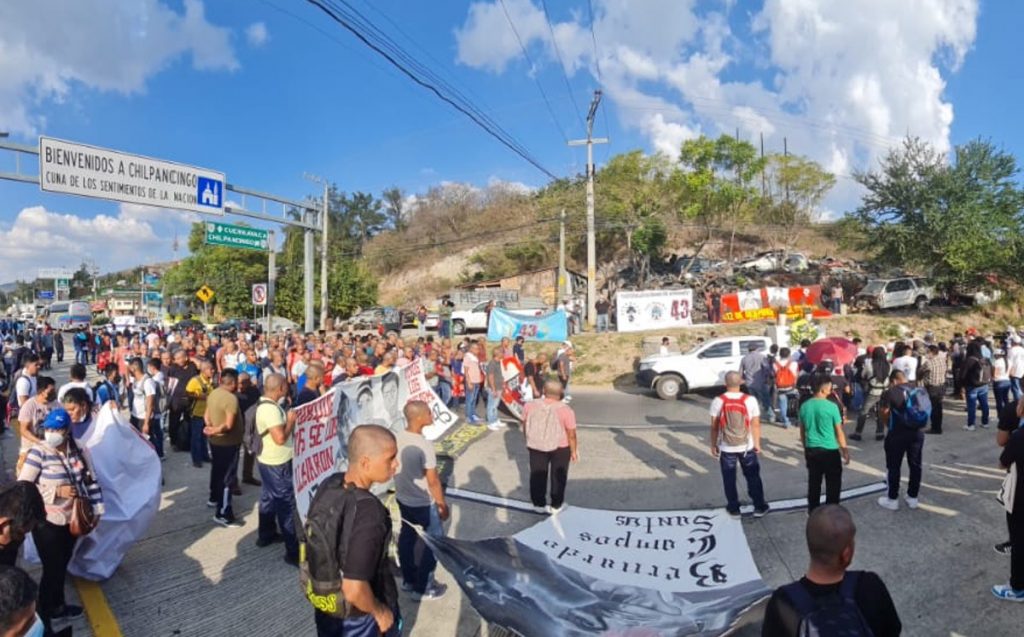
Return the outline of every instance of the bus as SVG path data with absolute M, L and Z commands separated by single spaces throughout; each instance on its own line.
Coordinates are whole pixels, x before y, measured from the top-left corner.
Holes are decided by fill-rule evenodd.
M 71 330 L 81 327 L 87 327 L 91 325 L 92 316 L 90 303 L 86 301 L 58 301 L 49 305 L 44 312 L 44 322 L 54 330 Z

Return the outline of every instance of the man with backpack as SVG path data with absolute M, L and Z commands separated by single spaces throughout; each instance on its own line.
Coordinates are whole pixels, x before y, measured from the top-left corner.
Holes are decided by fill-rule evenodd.
M 901 634 L 902 624 L 887 587 L 877 574 L 869 571 L 848 571 L 854 556 L 856 527 L 848 511 L 840 505 L 827 504 L 814 510 L 807 519 L 806 536 L 811 565 L 800 580 L 781 587 L 774 592 L 767 605 L 762 626 L 762 635 L 766 637 L 796 637 L 800 635 L 860 635 L 866 637 L 897 636 Z
M 158 407 L 160 389 L 158 384 L 152 377 L 145 373 L 144 364 L 142 358 L 132 358 L 129 364 L 129 371 L 132 377 L 131 389 L 130 416 L 131 424 L 150 440 L 161 460 L 165 460 L 163 445 L 163 438 Z
M 570 462 L 577 462 L 579 457 L 575 415 L 572 409 L 563 402 L 563 384 L 553 379 L 544 383 L 544 399 L 531 401 L 524 406 L 523 430 L 529 455 L 530 471 L 530 493 L 535 513 L 557 513 L 564 509 L 564 499 Z M 547 505 L 549 471 L 551 475 L 550 492 L 550 506 Z
M 21 367 L 14 377 L 14 382 L 9 394 L 7 406 L 7 422 L 12 423 L 16 421 L 20 407 L 30 400 L 37 392 L 37 377 L 41 364 L 41 359 L 37 354 L 27 353 L 21 359 Z M 4 429 L 2 436 L 10 437 L 9 429 Z
M 903 459 L 906 455 L 909 472 L 909 480 L 905 501 L 910 510 L 918 508 L 918 497 L 922 476 L 922 457 L 924 438 L 923 428 L 928 425 L 931 411 L 930 400 L 926 389 L 909 384 L 903 372 L 894 368 L 890 377 L 890 387 L 883 395 L 879 405 L 881 417 L 889 424 L 884 444 L 886 455 L 888 493 L 878 498 L 878 504 L 884 508 L 894 511 L 899 509 L 898 499 Z
M 791 359 L 791 351 L 788 347 L 784 347 L 779 350 L 779 359 L 773 362 L 774 370 L 774 376 L 779 414 L 778 421 L 780 419 L 783 429 L 791 427 L 789 412 L 791 401 L 796 401 L 799 397 L 796 386 L 799 373 L 799 366 L 797 362 Z
M 293 438 L 294 420 L 289 420 L 281 404 L 288 393 L 288 383 L 282 375 L 271 374 L 264 378 L 264 393 L 257 403 L 244 412 L 245 422 L 244 444 L 247 450 L 258 459 L 262 484 L 259 506 L 259 523 L 256 544 L 260 549 L 283 539 L 285 546 L 284 562 L 294 566 L 298 565 L 298 546 L 292 513 L 294 505 L 293 472 Z
M 760 412 L 764 414 L 767 422 L 774 420 L 771 405 L 771 389 L 774 373 L 772 363 L 763 348 L 763 344 L 759 342 L 751 342 L 748 348 L 748 353 L 741 358 L 740 365 L 740 370 L 742 374 L 742 379 L 747 389 L 758 401 Z
M 843 429 L 843 419 L 839 405 L 830 399 L 833 395 L 833 386 L 831 377 L 827 375 L 815 375 L 812 386 L 813 396 L 800 407 L 801 441 L 804 447 L 806 465 L 808 470 L 808 511 L 812 511 L 820 505 L 822 478 L 826 479 L 826 504 L 838 504 L 840 499 L 842 470 L 842 464 L 849 464 L 849 454 Z
M 371 485 L 390 482 L 396 472 L 398 451 L 395 436 L 386 428 L 376 425 L 362 425 L 353 429 L 348 441 L 348 468 L 345 474 L 335 473 L 321 483 L 312 499 L 302 530 L 300 554 L 300 583 L 315 612 L 314 618 L 318 637 L 382 636 L 397 637 L 401 634 L 397 587 L 392 573 L 389 555 L 392 533 L 391 516 L 381 501 L 369 491 Z
M 770 508 L 765 499 L 758 458 L 761 438 L 759 401 L 753 396 L 744 393 L 740 390 L 742 378 L 739 372 L 731 371 L 725 375 L 726 392 L 712 401 L 710 408 L 711 423 L 710 438 L 711 455 L 719 459 L 727 505 L 727 512 L 734 517 L 740 517 L 740 507 L 736 485 L 736 465 L 740 465 L 747 483 L 748 493 L 753 501 L 755 517 L 763 517 Z
M 967 344 L 966 355 L 961 371 L 961 383 L 965 391 L 967 407 L 967 423 L 963 429 L 974 432 L 976 428 L 977 409 L 980 405 L 981 413 L 981 426 L 986 429 L 989 425 L 989 408 L 988 399 L 989 385 L 992 379 L 992 365 L 982 354 L 980 343 L 976 340 Z

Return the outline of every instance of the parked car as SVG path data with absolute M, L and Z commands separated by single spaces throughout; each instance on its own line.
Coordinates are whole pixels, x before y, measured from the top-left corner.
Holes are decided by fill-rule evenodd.
M 196 329 L 201 330 L 205 329 L 204 324 L 199 320 L 188 318 L 177 322 L 173 325 L 173 329 L 177 331 L 181 331 L 189 329 Z
M 346 322 L 357 330 L 375 329 L 383 318 L 383 308 L 379 307 L 373 307 L 361 311 L 351 316 Z
M 672 272 L 677 275 L 682 275 L 684 271 L 690 276 L 704 274 L 721 268 L 725 262 L 699 257 L 684 256 L 679 258 L 672 264 Z
M 692 390 L 724 386 L 724 375 L 730 371 L 738 371 L 741 358 L 748 352 L 751 343 L 755 343 L 767 350 L 772 343 L 770 338 L 761 336 L 743 336 L 718 338 L 701 344 L 687 352 L 664 355 L 658 354 L 647 356 L 641 359 L 636 375 L 637 386 L 646 389 L 653 389 L 660 399 L 672 400 Z
M 759 253 L 753 257 L 739 262 L 736 267 L 740 269 L 747 269 L 762 272 L 772 272 L 776 271 L 799 272 L 806 271 L 810 265 L 806 256 L 802 253 L 774 250 Z
M 212 330 L 213 334 L 222 335 L 247 331 L 259 332 L 263 330 L 259 324 L 247 319 L 239 319 L 228 319 L 216 325 Z
M 909 277 L 901 277 L 890 279 L 871 279 L 854 297 L 854 306 L 858 307 L 878 310 L 913 306 L 921 310 L 928 306 L 936 297 L 935 288 L 924 279 Z
M 490 301 L 481 301 L 468 310 L 457 310 L 452 313 L 452 332 L 456 335 L 461 335 L 471 331 L 482 331 L 487 329 L 487 318 L 486 307 Z M 521 314 L 527 316 L 539 316 L 549 311 L 544 307 L 510 308 L 505 301 L 499 300 L 495 302 L 495 307 L 504 309 L 514 314 Z

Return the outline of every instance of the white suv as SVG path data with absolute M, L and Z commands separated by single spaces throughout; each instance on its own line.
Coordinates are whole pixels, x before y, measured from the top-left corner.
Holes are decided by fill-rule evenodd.
M 766 351 L 773 344 L 770 338 L 761 336 L 722 337 L 703 343 L 685 353 L 662 355 L 658 354 L 645 357 L 640 361 L 636 376 L 637 385 L 646 389 L 653 389 L 663 400 L 674 400 L 679 396 L 695 389 L 725 386 L 724 377 L 728 371 L 739 371 L 740 359 L 749 352 L 750 344 L 755 343 Z

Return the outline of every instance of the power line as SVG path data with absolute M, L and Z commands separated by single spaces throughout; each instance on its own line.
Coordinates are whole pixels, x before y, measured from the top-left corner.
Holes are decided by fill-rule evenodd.
M 594 17 L 593 4 L 592 0 L 587 0 L 588 15 L 589 19 L 588 24 L 590 32 L 595 66 L 598 82 L 602 89 L 607 89 L 604 85 L 600 63 L 600 59 L 594 27 Z M 602 118 L 605 131 L 605 136 L 609 141 L 605 146 L 605 162 L 607 163 L 611 154 L 611 141 L 610 128 L 606 109 L 602 109 Z
M 536 71 L 538 67 L 534 63 L 528 52 L 510 15 L 504 0 L 499 0 L 500 5 L 523 54 L 530 66 L 532 71 Z M 553 122 L 566 143 L 568 142 L 568 137 L 560 124 L 547 96 L 537 76 L 536 72 L 530 74 L 542 97 Z
M 580 125 L 585 128 L 578 103 L 576 102 L 568 76 L 565 70 L 565 65 L 557 42 L 548 10 L 545 0 L 541 0 L 541 4 L 550 35 L 552 44 L 566 88 L 571 100 Z
M 517 141 L 445 81 L 420 65 L 395 43 L 350 5 L 344 2 L 340 4 L 329 0 L 307 0 L 331 19 L 348 31 L 414 82 L 466 116 L 488 134 L 553 180 L 557 178 L 555 174 L 546 168 Z

